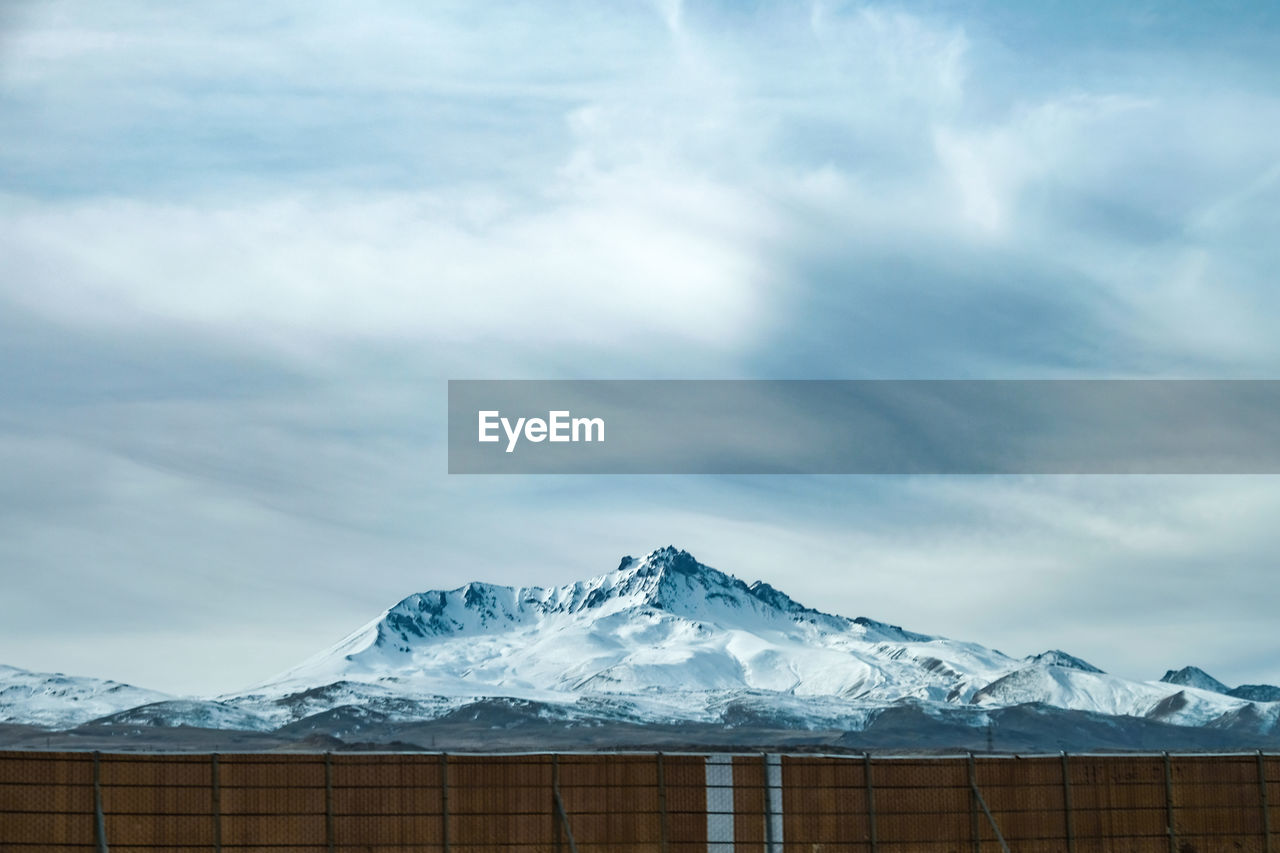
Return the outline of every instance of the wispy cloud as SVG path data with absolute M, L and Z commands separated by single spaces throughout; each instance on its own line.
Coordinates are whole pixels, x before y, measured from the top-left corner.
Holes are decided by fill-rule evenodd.
M 407 5 L 237 4 L 167 10 L 133 2 L 13 4 L 0 13 L 0 390 L 2 562 L 19 578 L 0 606 L 0 661 L 128 678 L 166 689 L 224 689 L 268 675 L 407 592 L 483 576 L 509 582 L 558 581 L 610 567 L 620 552 L 675 542 L 725 569 L 762 576 L 809 602 L 1028 651 L 1040 636 L 1134 677 L 1193 662 L 1227 679 L 1278 679 L 1273 644 L 1246 661 L 1237 649 L 1278 604 L 1265 578 L 1275 494 L 1270 480 L 460 480 L 443 474 L 443 380 L 450 377 L 837 377 L 1273 376 L 1280 358 L 1274 336 L 1277 186 L 1276 12 L 1242 3 L 1222 14 L 1109 3 L 1062 11 L 1010 4 L 638 2 L 621 4 Z M 230 618 L 272 649 L 247 661 L 226 629 Z M 1066 605 L 1073 622 L 1048 631 Z M 204 648 L 198 672 L 182 665 Z

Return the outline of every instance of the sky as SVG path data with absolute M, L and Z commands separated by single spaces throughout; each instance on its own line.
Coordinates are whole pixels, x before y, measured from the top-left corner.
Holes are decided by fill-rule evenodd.
M 182 694 L 213 695 L 264 680 L 335 642 L 408 594 L 480 580 L 517 585 L 560 584 L 610 571 L 620 559 L 672 543 L 745 580 L 763 579 L 812 607 L 981 643 L 1018 656 L 1059 647 L 1119 676 L 1147 680 L 1192 663 L 1228 683 L 1280 683 L 1279 479 L 1273 476 L 729 477 L 471 477 L 446 474 L 445 412 L 447 379 L 735 379 L 1278 378 L 1280 215 L 1280 6 L 1247 2 L 623 2 L 190 4 L 13 0 L 0 10 L 0 664 L 110 678 Z

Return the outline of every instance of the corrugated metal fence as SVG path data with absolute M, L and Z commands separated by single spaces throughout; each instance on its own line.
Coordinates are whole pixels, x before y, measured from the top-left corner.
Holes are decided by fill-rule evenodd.
M 602 851 L 805 853 L 939 851 L 1155 851 L 1159 853 L 1280 852 L 1280 757 L 1259 754 L 912 758 L 781 755 L 603 754 L 517 755 L 329 754 L 246 754 L 224 755 L 0 752 L 0 851 L 271 851 L 275 853 L 356 853 L 497 851 L 583 853 Z

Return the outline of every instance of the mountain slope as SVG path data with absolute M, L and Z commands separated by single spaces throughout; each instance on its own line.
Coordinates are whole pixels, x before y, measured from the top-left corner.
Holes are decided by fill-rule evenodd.
M 11 722 L 61 729 L 70 728 L 94 719 L 151 703 L 160 702 L 174 698 L 165 694 L 108 680 L 51 673 L 39 673 L 0 664 L 0 723 Z
M 1193 666 L 1188 666 L 1176 671 L 1168 670 L 1160 680 L 1166 683 L 1192 687 L 1213 692 L 1229 695 L 1229 688 L 1200 668 Z
M 1230 688 L 1196 666 L 1187 666 L 1180 670 L 1168 670 L 1161 679 L 1162 682 L 1190 686 L 1253 702 L 1280 702 L 1280 687 L 1263 684 L 1248 684 Z
M 649 696 L 656 712 L 675 695 L 700 696 L 705 711 L 708 694 L 748 691 L 876 702 L 911 697 L 927 700 L 968 700 L 976 690 L 1018 662 L 977 645 L 943 640 L 865 619 L 853 620 L 808 609 L 764 583 L 751 585 L 699 563 L 683 551 L 665 547 L 640 560 L 626 558 L 615 572 L 564 587 L 515 589 L 474 582 L 454 590 L 411 595 L 335 646 L 275 680 L 269 693 L 303 689 L 339 680 L 376 683 L 419 694 L 464 697 L 496 694 L 551 702 L 573 702 L 585 695 Z
M 639 559 L 626 557 L 613 572 L 567 586 L 515 588 L 479 583 L 409 596 L 331 648 L 268 683 L 227 700 L 258 710 L 328 684 L 364 685 L 446 709 L 480 697 L 502 697 L 581 708 L 584 713 L 660 722 L 774 718 L 791 725 L 861 727 L 874 709 L 905 701 L 919 702 L 927 714 L 968 706 L 975 726 L 989 709 L 1031 703 L 1100 714 L 1143 717 L 1184 725 L 1204 725 L 1251 704 L 1246 700 L 1183 684 L 1126 681 L 1057 649 L 1020 660 L 977 645 L 914 632 L 864 618 L 851 619 L 807 608 L 764 582 L 751 584 L 704 565 L 685 552 L 668 546 Z M 1256 713 L 1273 725 L 1280 706 L 1265 705 Z
M 592 743 L 607 743 L 610 732 L 638 741 L 649 731 L 677 739 L 680 732 L 724 732 L 711 740 L 731 743 L 736 736 L 792 742 L 804 732 L 834 732 L 846 746 L 866 732 L 869 744 L 900 736 L 913 724 L 920 736 L 956 744 L 980 742 L 999 726 L 1017 726 L 1019 742 L 1142 744 L 1174 727 L 1202 730 L 1182 741 L 1218 745 L 1280 742 L 1280 703 L 1265 684 L 1229 689 L 1200 670 L 1187 668 L 1150 683 L 1125 680 L 1058 649 L 1018 659 L 979 645 L 915 632 L 866 618 L 848 618 L 811 609 L 764 582 L 749 583 L 700 563 L 686 552 L 667 546 L 640 559 L 625 557 L 614 571 L 566 586 L 514 588 L 475 582 L 450 590 L 411 594 L 338 643 L 276 678 L 241 692 L 208 699 L 178 699 L 127 685 L 0 667 L 0 723 L 76 729 L 78 738 L 145 738 L 167 743 L 163 730 L 233 731 L 283 740 L 358 737 L 370 743 L 390 742 L 414 732 L 434 748 L 437 734 L 470 743 L 494 726 L 537 738 L 550 731 L 594 733 Z M 1049 737 L 1056 727 L 1071 727 L 1070 739 Z

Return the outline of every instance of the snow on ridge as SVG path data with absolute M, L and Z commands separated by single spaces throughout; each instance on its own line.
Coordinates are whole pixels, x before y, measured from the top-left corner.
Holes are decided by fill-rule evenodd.
M 624 557 L 613 572 L 564 586 L 517 588 L 478 583 L 409 596 L 335 648 L 288 674 L 277 690 L 344 679 L 390 686 L 406 695 L 466 697 L 506 696 L 534 701 L 571 703 L 604 700 L 628 703 L 641 717 L 703 719 L 715 708 L 736 707 L 734 696 L 803 698 L 825 720 L 833 708 L 869 708 L 903 701 L 978 709 L 1029 703 L 1124 716 L 1147 716 L 1169 722 L 1200 726 L 1247 706 L 1247 701 L 1172 684 L 1127 682 L 1059 649 L 1017 660 L 981 645 L 921 634 L 863 617 L 851 619 L 808 608 L 762 580 L 749 585 L 670 545 L 640 559 Z
M 1193 687 L 1222 694 L 1230 694 L 1230 688 L 1198 667 L 1192 666 L 1187 666 L 1177 671 L 1170 670 L 1159 680 L 1166 683 Z
M 17 723 L 60 729 L 75 727 L 95 719 L 146 704 L 171 700 L 176 698 L 167 694 L 106 679 L 52 673 L 36 672 L 6 665 L 0 667 L 0 723 Z
M 1054 649 L 1026 658 L 1029 663 L 1060 666 L 1092 673 L 1104 673 L 1101 669 L 1081 659 L 1060 650 Z
M 388 720 L 433 719 L 480 700 L 553 705 L 559 715 L 652 722 L 777 720 L 789 726 L 859 728 L 885 708 L 910 704 L 924 713 L 978 719 L 996 709 L 1017 705 L 1039 705 L 1186 725 L 1233 725 L 1242 719 L 1269 731 L 1280 727 L 1280 703 L 1255 701 L 1265 690 L 1238 697 L 1186 684 L 1127 681 L 1057 649 L 1018 659 L 978 644 L 923 634 L 862 617 L 851 619 L 808 608 L 763 581 L 748 584 L 668 545 L 641 558 L 625 557 L 614 571 L 582 581 L 553 587 L 512 587 L 479 582 L 409 595 L 339 642 L 272 680 L 209 700 L 183 700 L 113 682 L 31 673 L 0 665 L 0 720 L 66 727 L 95 720 L 143 725 L 189 725 L 267 730 L 344 708 Z
M 1187 686 L 1253 702 L 1272 703 L 1280 701 L 1280 687 L 1263 684 L 1246 684 L 1231 688 L 1210 675 L 1201 668 L 1193 666 L 1187 666 L 1179 670 L 1168 670 L 1159 681 L 1171 684 Z
M 410 595 L 334 647 L 259 688 L 278 694 L 341 679 L 377 684 L 393 683 L 407 695 L 520 697 L 540 701 L 578 701 L 589 696 L 639 696 L 650 702 L 654 690 L 682 696 L 697 705 L 711 694 L 760 691 L 870 703 L 912 698 L 928 701 L 964 701 L 1018 662 L 975 644 L 949 641 L 864 618 L 850 619 L 808 608 L 761 580 L 751 584 L 703 564 L 684 551 L 668 546 L 639 559 L 625 556 L 613 572 L 559 587 L 510 587 L 481 583 Z
M 852 621 L 805 607 L 762 581 L 750 586 L 737 578 L 697 562 L 689 553 L 670 546 L 655 550 L 642 559 L 624 557 L 616 570 L 590 579 L 556 587 L 512 587 L 473 581 L 451 590 L 437 590 L 411 594 L 335 645 L 257 688 L 276 682 L 297 683 L 323 677 L 375 673 L 379 669 L 396 666 L 422 646 L 464 636 L 481 637 L 533 627 L 556 618 L 597 620 L 618 612 L 661 611 L 696 620 L 714 620 L 727 612 L 755 622 L 791 622 L 797 620 L 835 631 L 847 631 Z M 866 631 L 891 627 L 860 619 Z

